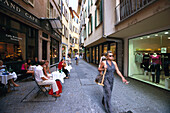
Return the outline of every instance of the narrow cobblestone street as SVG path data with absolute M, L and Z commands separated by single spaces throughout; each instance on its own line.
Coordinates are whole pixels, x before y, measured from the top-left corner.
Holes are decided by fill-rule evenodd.
M 87 63 L 83 60 L 80 60 L 79 65 L 75 65 L 75 61 L 73 61 L 73 68 L 70 74 L 71 75 L 70 79 L 66 79 L 63 85 L 63 92 L 60 97 L 55 100 L 51 96 L 47 97 L 43 95 L 38 96 L 35 102 L 33 98 L 29 100 L 30 96 L 34 96 L 32 94 L 37 92 L 34 91 L 29 94 L 28 99 L 25 99 L 22 103 L 21 100 L 36 86 L 35 82 L 30 80 L 26 81 L 21 81 L 17 83 L 21 86 L 5 96 L 0 98 L 0 113 L 105 113 L 104 109 L 101 103 L 102 95 L 102 87 L 95 84 L 94 80 L 98 72 L 96 67 L 92 65 Z M 169 104 L 170 106 L 170 96 L 169 98 L 170 92 L 136 81 L 137 80 L 128 79 L 130 82 L 128 86 L 122 83 L 119 77 L 115 76 L 114 86 L 112 94 L 112 104 L 117 113 L 130 110 L 134 113 L 169 113 L 170 109 Z M 44 99 L 41 102 L 41 96 Z M 55 68 L 50 69 L 55 71 Z

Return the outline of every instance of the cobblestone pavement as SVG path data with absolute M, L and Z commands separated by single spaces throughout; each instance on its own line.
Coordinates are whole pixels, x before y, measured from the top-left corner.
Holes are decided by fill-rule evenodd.
M 71 75 L 70 79 L 66 79 L 63 85 L 63 92 L 60 97 L 55 100 L 53 97 L 49 96 L 47 97 L 42 94 L 35 98 L 34 97 L 37 89 L 29 94 L 26 99 L 21 102 L 22 99 L 36 86 L 35 81 L 29 80 L 17 82 L 21 86 L 14 89 L 16 90 L 9 93 L 5 96 L 0 98 L 0 113 L 105 113 L 104 109 L 101 103 L 102 97 L 102 87 L 95 84 L 94 80 L 98 72 L 96 67 L 90 64 L 89 64 L 82 60 L 80 60 L 79 65 L 75 65 L 75 61 L 73 61 L 73 68 L 70 74 Z M 118 76 L 115 76 L 114 86 L 112 94 L 112 103 L 113 107 L 117 113 L 130 110 L 134 113 L 170 113 L 170 92 L 160 89 L 150 85 L 145 84 L 135 80 L 127 79 L 130 81 L 129 85 L 123 84 Z M 55 70 L 55 68 L 51 68 L 51 70 Z

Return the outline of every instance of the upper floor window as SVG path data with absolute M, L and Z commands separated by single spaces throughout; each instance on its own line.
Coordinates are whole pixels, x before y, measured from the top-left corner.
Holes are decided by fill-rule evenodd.
M 50 13 L 49 17 L 52 18 L 53 18 L 53 7 L 51 3 L 50 6 Z
M 95 26 L 96 28 L 99 24 L 100 26 L 100 24 L 103 20 L 102 13 L 103 13 L 103 9 L 102 0 L 99 2 L 99 5 L 98 3 L 95 11 Z

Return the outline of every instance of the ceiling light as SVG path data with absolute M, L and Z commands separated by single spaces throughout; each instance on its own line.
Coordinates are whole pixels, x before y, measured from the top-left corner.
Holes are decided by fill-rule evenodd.
M 158 36 L 158 34 L 155 34 L 155 36 Z
M 165 32 L 164 34 L 169 34 L 169 32 Z
M 144 39 L 142 37 L 139 39 Z
M 150 38 L 150 36 L 147 36 L 147 38 Z
M 167 38 L 170 40 L 170 37 Z

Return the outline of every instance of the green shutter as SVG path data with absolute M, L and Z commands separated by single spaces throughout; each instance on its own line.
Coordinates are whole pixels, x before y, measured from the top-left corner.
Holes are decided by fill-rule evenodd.
M 95 27 L 97 27 L 97 9 L 96 7 L 95 14 Z
M 88 35 L 89 33 L 89 21 L 88 23 Z
M 91 15 L 91 34 L 93 31 L 93 17 Z
M 91 5 L 93 5 L 93 0 L 91 0 Z
M 104 21 L 103 20 L 103 14 L 102 16 L 103 12 L 103 2 L 102 1 L 104 0 L 101 0 L 100 5 L 100 22 Z

